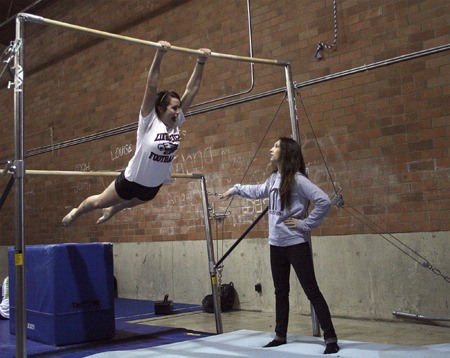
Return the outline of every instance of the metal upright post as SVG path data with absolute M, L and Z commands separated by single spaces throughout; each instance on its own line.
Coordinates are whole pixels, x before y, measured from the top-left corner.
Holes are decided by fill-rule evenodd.
M 286 83 L 286 87 L 288 96 L 290 115 L 292 131 L 292 137 L 301 147 L 301 143 L 299 135 L 299 130 L 297 118 L 297 111 L 295 101 L 295 93 L 290 64 L 285 64 Z M 313 335 L 318 337 L 320 334 L 320 328 L 317 316 L 314 309 L 312 305 L 310 305 L 311 312 L 312 326 Z M 309 242 L 310 242 L 311 254 L 312 256 L 312 244 L 311 240 L 310 233 L 308 233 Z
M 15 127 L 14 131 L 15 143 L 15 158 L 12 168 L 15 178 L 15 209 L 16 213 L 15 224 L 16 225 L 15 232 L 15 285 L 16 295 L 15 299 L 16 317 L 16 357 L 26 357 L 26 304 L 25 245 L 24 230 L 25 226 L 24 219 L 24 194 L 25 190 L 24 185 L 25 168 L 24 157 L 24 120 L 23 116 L 24 98 L 23 88 L 24 82 L 24 40 L 23 36 L 24 32 L 24 22 L 20 15 L 16 19 L 16 48 L 14 63 L 14 105 Z
M 216 330 L 218 334 L 223 333 L 223 330 L 221 316 L 221 309 L 219 292 L 218 287 L 218 282 L 215 265 L 214 253 L 212 237 L 211 232 L 211 228 L 209 216 L 209 207 L 207 195 L 206 184 L 205 176 L 201 176 L 201 183 L 202 201 L 204 216 L 206 235 L 208 257 L 209 271 L 211 280 L 211 284 L 215 317 L 216 326 Z
M 292 74 L 290 65 L 289 63 L 285 65 L 286 87 L 288 98 L 289 107 L 291 124 L 292 130 L 292 135 L 294 140 L 301 145 L 301 142 L 299 136 L 299 131 L 297 117 L 297 112 L 295 100 L 295 90 L 292 78 Z

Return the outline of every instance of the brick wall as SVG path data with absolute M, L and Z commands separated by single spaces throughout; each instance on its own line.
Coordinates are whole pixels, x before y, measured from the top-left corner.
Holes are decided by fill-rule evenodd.
M 333 208 L 327 219 L 313 235 L 343 235 L 379 232 L 399 233 L 449 231 L 448 163 L 449 59 L 447 50 L 301 87 L 296 94 L 301 142 L 311 179 L 332 195 L 334 190 L 328 170 L 337 187 L 343 187 L 344 209 Z M 126 166 L 134 151 L 135 131 L 63 148 L 59 145 L 136 122 L 147 74 L 154 52 L 152 48 L 93 37 L 61 28 L 26 24 L 25 96 L 25 146 L 30 154 L 47 147 L 52 149 L 26 159 L 27 168 L 57 170 L 117 170 Z M 253 0 L 251 4 L 254 56 L 291 62 L 294 81 L 300 83 L 449 43 L 448 6 L 446 1 L 338 1 L 338 44 L 335 50 L 323 50 L 321 62 L 313 58 L 318 42 L 332 43 L 333 37 L 333 1 L 285 1 Z M 85 197 L 99 192 L 109 184 L 109 178 L 29 177 L 26 183 L 26 234 L 28 243 L 109 241 L 118 242 L 204 239 L 204 230 L 198 182 L 178 178 L 173 185 L 163 188 L 157 198 L 149 204 L 118 214 L 112 221 L 101 226 L 95 224 L 98 216 L 91 212 L 67 230 L 59 225 L 62 217 Z M 213 2 L 209 1 L 115 1 L 83 1 L 56 1 L 39 14 L 51 19 L 152 41 L 165 39 L 176 45 L 189 48 L 210 47 L 213 51 L 248 56 L 248 42 L 246 5 L 244 1 Z M 291 134 L 288 105 L 282 92 L 268 97 L 218 109 L 190 117 L 183 127 L 182 146 L 173 165 L 174 173 L 205 173 L 210 193 L 221 193 L 235 183 L 259 183 L 269 175 L 268 151 L 279 136 Z M 196 99 L 198 103 L 245 91 L 250 87 L 250 66 L 246 63 L 210 59 L 206 66 L 202 87 Z M 223 238 L 237 238 L 265 206 L 265 202 L 235 198 L 230 204 L 210 195 L 209 201 L 218 214 L 227 208 L 231 214 L 224 222 Z M 170 52 L 163 61 L 161 87 L 183 91 L 195 60 L 194 56 Z M 13 157 L 13 94 L 2 78 L 0 92 L 1 136 L 0 157 L 2 161 Z M 254 89 L 242 98 L 285 86 L 284 68 L 256 64 Z M 0 245 L 10 245 L 14 239 L 14 207 L 12 194 L 2 211 Z M 267 236 L 266 223 L 261 222 L 249 237 Z M 0 178 L 0 188 L 6 187 L 7 178 Z

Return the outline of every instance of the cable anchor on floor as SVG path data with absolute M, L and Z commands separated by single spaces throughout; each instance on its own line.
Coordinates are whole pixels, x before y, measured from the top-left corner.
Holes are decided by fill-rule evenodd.
M 450 277 L 443 274 L 440 269 L 439 269 L 435 267 L 426 260 L 422 262 L 422 266 L 429 269 L 435 274 L 442 277 L 447 283 L 450 283 Z

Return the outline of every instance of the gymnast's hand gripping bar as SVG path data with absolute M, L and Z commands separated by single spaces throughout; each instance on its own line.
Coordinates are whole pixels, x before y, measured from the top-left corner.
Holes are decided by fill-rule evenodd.
M 104 38 L 111 38 L 128 42 L 141 44 L 155 48 L 160 48 L 164 47 L 160 43 L 130 37 L 106 32 L 76 25 L 49 19 L 43 17 L 25 13 L 20 13 L 17 18 L 37 24 L 42 24 L 53 25 L 87 33 Z M 290 63 L 276 60 L 242 56 L 212 52 L 208 57 L 218 58 L 239 61 L 265 64 L 281 66 L 285 66 Z M 169 50 L 170 50 L 198 55 L 205 55 L 202 51 L 176 46 L 171 46 Z

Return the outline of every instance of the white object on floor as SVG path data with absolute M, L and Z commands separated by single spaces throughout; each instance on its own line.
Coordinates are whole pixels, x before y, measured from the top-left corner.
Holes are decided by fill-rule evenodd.
M 188 357 L 203 358 L 217 357 L 242 358 L 262 357 L 267 358 L 306 358 L 322 356 L 323 357 L 362 358 L 446 358 L 450 357 L 450 343 L 424 346 L 406 346 L 365 342 L 347 341 L 343 340 L 338 342 L 341 349 L 338 353 L 324 356 L 323 353 L 325 346 L 322 338 L 296 335 L 288 335 L 288 343 L 279 347 L 269 348 L 261 348 L 273 339 L 273 333 L 248 330 L 240 330 L 238 331 L 171 344 L 163 345 L 146 349 L 140 349 L 125 351 L 106 352 L 89 356 L 89 358 L 132 358 L 145 357 L 184 358 Z

